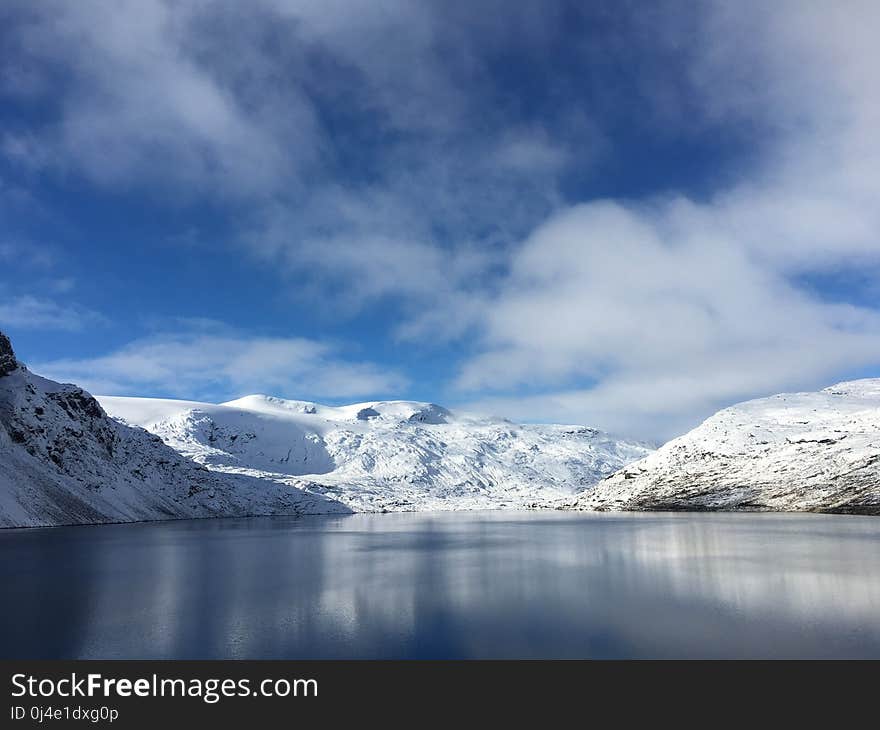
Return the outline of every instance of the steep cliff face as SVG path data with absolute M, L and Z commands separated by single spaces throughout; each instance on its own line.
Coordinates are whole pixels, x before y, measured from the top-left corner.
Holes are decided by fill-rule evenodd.
M 814 393 L 783 394 L 746 402 L 720 411 L 689 433 L 670 442 L 651 455 L 628 466 L 579 497 L 574 506 L 581 509 L 622 510 L 780 510 L 880 514 L 880 379 L 867 379 L 839 384 Z
M 60 384 L 34 375 L 17 361 L 8 338 L 0 332 L 0 526 L 31 526 L 254 514 L 344 510 L 339 504 L 319 495 L 309 496 L 289 486 L 257 484 L 252 479 L 214 474 L 165 445 L 159 437 L 111 419 L 92 396 L 77 386 Z

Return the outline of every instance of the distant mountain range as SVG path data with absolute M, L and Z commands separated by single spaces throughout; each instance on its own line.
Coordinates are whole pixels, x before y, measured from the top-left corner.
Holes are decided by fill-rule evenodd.
M 618 510 L 801 510 L 880 514 L 880 380 L 859 380 L 812 393 L 782 395 L 751 401 L 721 411 L 694 430 L 656 450 L 582 426 L 528 425 L 458 413 L 434 404 L 405 401 L 371 402 L 335 407 L 256 394 L 218 405 L 178 400 L 92 396 L 80 388 L 40 378 L 17 361 L 8 338 L 0 332 L 0 527 L 29 526 L 203 517 L 348 512 L 540 508 Z
M 254 395 L 220 405 L 174 400 L 108 397 L 95 398 L 74 385 L 62 385 L 32 374 L 16 360 L 8 339 L 3 337 L 0 351 L 0 526 L 24 526 L 194 517 L 370 511 L 486 509 L 544 507 L 571 497 L 628 463 L 647 455 L 651 448 L 639 443 L 617 440 L 593 429 L 575 426 L 518 425 L 505 420 L 457 414 L 438 405 L 405 401 L 374 402 L 338 407 Z
M 517 508 L 544 506 L 583 490 L 628 463 L 649 454 L 650 448 L 639 443 L 617 440 L 595 430 L 576 426 L 520 425 L 501 419 L 481 418 L 453 412 L 435 404 L 405 401 L 371 402 L 335 407 L 256 394 L 218 405 L 204 403 L 134 398 L 99 397 L 108 414 L 155 434 L 181 454 L 220 474 L 243 475 L 335 500 L 353 511 L 380 511 Z

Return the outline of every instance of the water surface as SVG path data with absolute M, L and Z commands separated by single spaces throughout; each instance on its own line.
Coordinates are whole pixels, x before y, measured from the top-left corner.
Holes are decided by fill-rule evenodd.
M 185 521 L 148 524 L 0 531 L 2 602 L 0 609 L 0 656 L 19 658 L 385 658 L 880 657 L 880 519 L 824 515 L 496 512 Z

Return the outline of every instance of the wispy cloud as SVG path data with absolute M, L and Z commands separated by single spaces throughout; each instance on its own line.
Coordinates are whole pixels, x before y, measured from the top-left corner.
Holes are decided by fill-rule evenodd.
M 392 0 L 320 3 L 261 0 L 247 5 L 149 0 L 119 4 L 88 0 L 81 3 L 11 4 L 5 41 L 27 73 L 45 78 L 33 88 L 46 113 L 41 123 L 7 131 L 2 144 L 6 157 L 24 169 L 56 176 L 81 175 L 102 187 L 233 197 L 243 208 L 237 219 L 239 244 L 259 258 L 282 266 L 295 292 L 305 272 L 323 277 L 331 288 L 348 276 L 353 259 L 398 261 L 401 247 L 413 248 L 407 259 L 446 261 L 452 248 L 479 248 L 489 230 L 492 249 L 507 245 L 558 204 L 557 177 L 577 157 L 581 175 L 602 147 L 602 135 L 579 103 L 562 115 L 532 125 L 493 84 L 495 55 L 503 56 L 510 41 L 551 49 L 554 41 L 548 29 L 564 21 L 542 3 L 492 4 L 493 23 L 486 23 L 457 7 Z M 367 289 L 352 296 L 369 303 L 395 288 L 371 283 L 377 278 L 355 277 L 345 289 Z M 447 269 L 433 264 L 425 274 L 446 280 Z M 403 297 L 418 289 L 400 278 Z M 316 254 L 317 249 L 341 251 L 339 256 Z M 64 84 L 57 83 L 56 72 L 63 69 Z
M 53 266 L 57 258 L 56 253 L 49 247 L 23 241 L 18 239 L 0 241 L 0 262 L 10 265 L 24 266 L 41 269 L 47 269 Z
M 64 304 L 52 299 L 23 295 L 0 300 L 0 325 L 14 329 L 27 330 L 50 330 L 79 331 L 91 326 L 99 326 L 107 323 L 106 318 L 94 311 L 72 304 Z M 67 283 L 62 282 L 62 288 Z
M 233 53 L 240 65 L 224 74 L 219 63 L 199 63 L 199 53 L 212 51 L 201 42 L 219 29 L 211 28 L 202 3 L 128 2 L 112 4 L 95 0 L 78 3 L 23 3 L 16 14 L 14 4 L 6 9 L 10 22 L 8 41 L 19 49 L 33 75 L 42 72 L 44 96 L 51 97 L 57 115 L 46 124 L 21 131 L 7 131 L 1 144 L 6 155 L 31 169 L 80 172 L 99 184 L 142 184 L 159 179 L 171 180 L 182 186 L 249 194 L 273 188 L 311 154 L 313 117 L 310 105 L 295 89 L 286 95 L 283 114 L 270 106 L 270 96 L 250 96 L 240 84 L 256 89 L 260 85 L 259 70 L 250 66 L 249 59 Z M 64 70 L 64 85 L 50 82 L 60 68 Z M 236 24 L 236 32 L 247 33 L 249 23 Z
M 208 327 L 209 332 L 195 330 L 181 333 L 164 333 L 136 340 L 106 355 L 93 358 L 65 359 L 31 364 L 35 371 L 50 378 L 77 383 L 95 393 L 110 395 L 135 395 L 152 394 L 187 398 L 217 400 L 258 392 L 295 397 L 342 398 L 399 392 L 406 387 L 406 380 L 397 373 L 385 370 L 376 365 L 347 358 L 339 347 L 302 338 L 278 338 L 209 333 L 216 327 Z

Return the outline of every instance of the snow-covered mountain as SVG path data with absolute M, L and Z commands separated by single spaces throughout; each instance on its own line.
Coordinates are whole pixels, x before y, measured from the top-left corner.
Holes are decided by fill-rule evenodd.
M 654 451 L 642 444 L 614 439 L 593 429 L 578 426 L 525 425 L 449 411 L 438 405 L 406 401 L 373 402 L 334 407 L 255 394 L 219 405 L 175 400 L 92 396 L 74 385 L 63 385 L 34 375 L 17 361 L 8 339 L 0 332 L 0 527 L 195 517 L 370 511 L 552 507 L 587 509 L 707 510 L 712 509 L 806 510 L 880 514 L 880 379 L 842 383 L 816 393 L 785 394 L 746 402 L 721 411 L 694 430 Z
M 0 527 L 112 522 L 175 518 L 332 511 L 348 511 L 343 505 L 319 495 L 309 495 L 287 485 L 262 481 L 244 476 L 217 475 L 173 450 L 158 437 L 139 428 L 128 427 L 108 417 L 94 397 L 74 385 L 63 385 L 33 374 L 17 361 L 8 338 L 0 331 Z
M 453 413 L 437 405 L 402 401 L 362 403 L 338 408 L 255 395 L 220 405 L 170 400 L 108 397 L 96 399 L 75 385 L 61 384 L 35 375 L 17 361 L 8 339 L 0 332 L 0 527 L 109 522 L 198 517 L 397 510 L 499 508 L 553 505 L 650 451 L 641 444 L 616 440 L 584 427 L 523 425 Z
M 580 509 L 646 510 L 724 510 L 739 509 L 821 511 L 880 515 L 880 378 L 840 383 L 815 393 L 784 394 L 746 402 L 720 411 L 691 432 L 664 445 L 659 450 L 599 483 L 574 503 Z
M 123 422 L 141 426 L 184 455 L 220 474 L 242 475 L 273 484 L 289 485 L 309 494 L 325 496 L 356 511 L 520 508 L 551 505 L 580 491 L 651 450 L 643 444 L 617 440 L 588 427 L 548 425 L 518 425 L 508 421 L 455 413 L 435 404 L 404 401 L 372 402 L 335 407 L 256 394 L 218 405 L 184 401 L 98 396 L 106 411 Z

